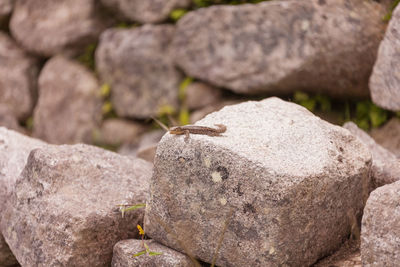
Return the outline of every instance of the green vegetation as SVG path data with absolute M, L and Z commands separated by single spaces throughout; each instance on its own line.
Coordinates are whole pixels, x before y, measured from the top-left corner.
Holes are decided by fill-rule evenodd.
M 193 0 L 194 5 L 197 7 L 205 7 L 213 5 L 221 5 L 219 4 L 234 5 L 250 3 L 257 3 L 265 1 L 269 1 L 267 0 Z
M 85 49 L 83 53 L 76 58 L 78 61 L 90 69 L 93 70 L 95 69 L 95 63 L 94 56 L 97 45 L 98 44 L 89 44 Z
M 383 20 L 387 22 L 388 21 L 391 19 L 393 10 L 397 7 L 396 6 L 400 3 L 400 0 L 394 0 L 391 5 L 389 11 L 383 18 Z

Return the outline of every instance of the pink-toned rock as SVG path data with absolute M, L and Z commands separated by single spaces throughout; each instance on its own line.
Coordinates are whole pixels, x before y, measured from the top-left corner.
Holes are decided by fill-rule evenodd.
M 9 109 L 10 113 L 20 120 L 26 119 L 30 115 L 32 111 L 34 100 L 37 94 L 37 89 L 38 63 L 36 59 L 29 55 L 19 47 L 13 39 L 5 33 L 0 32 L 0 106 Z
M 187 86 L 186 91 L 186 103 L 188 108 L 192 110 L 193 109 L 197 109 L 205 107 L 213 104 L 217 102 L 221 102 L 221 92 L 220 90 L 205 83 L 199 82 L 193 82 Z
M 400 119 L 398 118 L 392 118 L 391 120 L 381 127 L 379 128 L 372 129 L 370 134 L 378 144 L 390 151 L 394 154 L 399 158 L 400 158 Z
M 91 143 L 93 140 L 94 130 L 99 126 L 102 114 L 102 101 L 99 91 L 100 86 L 94 74 L 78 63 L 60 56 L 56 56 L 49 60 L 41 71 L 39 79 L 39 97 L 34 114 L 34 124 L 33 135 L 50 143 L 58 144 L 83 143 Z
M 9 18 L 9 17 L 11 14 L 15 0 L 0 0 L 0 28 L 4 27 Z
M 122 218 L 118 205 L 131 205 L 145 202 L 148 191 L 149 181 L 151 175 L 152 165 L 140 159 L 132 159 L 95 147 L 84 145 L 62 146 L 49 146 L 45 148 L 33 150 L 29 156 L 27 164 L 17 182 L 15 191 L 9 200 L 1 219 L 1 230 L 6 241 L 20 264 L 26 266 L 110 266 L 114 244 L 120 240 L 138 237 L 137 224 L 142 224 L 144 209 L 128 212 Z
M 126 143 L 136 143 L 140 136 L 145 130 L 145 125 L 131 121 L 120 119 L 106 119 L 102 124 L 100 130 L 100 135 L 96 141 L 100 143 L 112 145 L 120 145 Z
M 163 254 L 161 255 L 150 256 L 148 255 L 142 255 L 137 257 L 133 257 L 133 255 L 144 250 L 143 241 L 141 240 L 129 239 L 131 240 L 124 240 L 119 242 L 114 246 L 112 263 L 111 266 L 114 267 L 160 267 L 158 266 L 167 267 L 194 267 L 194 265 L 189 257 L 181 253 L 170 248 L 164 246 L 152 240 L 145 240 L 151 252 L 158 252 Z

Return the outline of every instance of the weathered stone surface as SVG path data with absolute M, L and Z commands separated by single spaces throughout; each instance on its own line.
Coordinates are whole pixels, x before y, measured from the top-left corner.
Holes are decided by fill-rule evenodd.
M 2 216 L 1 229 L 4 237 L 19 262 L 23 266 L 109 266 L 112 258 L 112 249 L 115 243 L 120 240 L 137 237 L 136 225 L 142 222 L 144 214 L 143 209 L 127 213 L 123 219 L 120 213 L 117 204 L 131 204 L 144 203 L 147 194 L 152 165 L 142 160 L 124 157 L 117 154 L 94 147 L 85 145 L 63 145 L 34 150 L 30 153 L 27 164 L 17 182 L 15 192 L 10 199 Z
M 137 21 L 143 23 L 155 23 L 160 22 L 167 19 L 171 11 L 177 8 L 183 8 L 188 6 L 191 2 L 191 0 L 145 0 L 147 1 L 139 0 L 101 0 L 102 3 L 116 12 L 121 18 L 126 19 L 133 21 Z
M 5 26 L 6 22 L 7 22 L 12 10 L 14 3 L 14 1 L 12 0 L 0 0 L 0 28 Z
M 34 114 L 34 128 L 33 135 L 49 142 L 57 144 L 82 142 L 91 143 L 92 141 L 94 129 L 99 125 L 102 114 L 101 108 L 102 104 L 102 100 L 99 93 L 99 84 L 93 73 L 78 63 L 60 56 L 56 56 L 47 62 L 40 74 L 39 81 L 39 99 Z
M 97 142 L 113 145 L 120 145 L 126 143 L 133 143 L 139 139 L 139 135 L 145 130 L 145 126 L 139 123 L 134 122 L 121 119 L 108 119 L 103 122 L 100 131 L 100 135 L 98 138 Z
M 371 131 L 371 135 L 375 140 L 376 142 L 394 154 L 399 158 L 400 158 L 400 119 L 396 118 L 393 118 L 383 126 L 379 128 L 376 128 Z
M 45 146 L 45 143 L 40 141 L 20 134 L 2 127 L 0 127 L 0 208 L 1 218 L 3 215 L 3 210 L 7 200 L 14 190 L 15 184 L 18 177 L 25 165 L 29 154 L 31 150 L 37 148 Z M 0 233 L 0 266 L 12 266 L 17 263 L 17 262 L 4 240 L 3 236 Z
M 22 128 L 18 123 L 18 122 L 17 118 L 13 115 L 11 111 L 8 107 L 0 105 L 0 126 L 13 130 L 23 133 L 25 132 L 25 129 Z
M 96 68 L 103 82 L 110 83 L 112 92 L 111 96 L 113 105 L 118 115 L 131 117 L 144 118 L 157 115 L 160 108 L 165 105 L 177 106 L 177 97 L 179 84 L 182 78 L 181 74 L 174 67 L 170 53 L 170 43 L 174 30 L 174 26 L 168 25 L 147 25 L 132 29 L 111 29 L 104 32 L 101 36 L 99 45 L 96 51 Z
M 186 91 L 186 104 L 189 109 L 197 109 L 202 108 L 221 101 L 221 91 L 218 89 L 204 83 L 200 82 L 193 82 L 187 86 Z
M 324 259 L 323 259 L 312 267 L 362 267 L 361 263 L 360 244 L 360 240 L 354 241 L 356 240 L 348 240 L 342 245 L 340 249 L 333 254 Z
M 400 53 L 400 36 L 399 32 L 400 24 L 400 6 L 397 6 L 393 13 L 384 38 L 379 47 L 378 54 L 370 80 L 370 88 L 372 100 L 378 106 L 395 111 L 400 110 Z
M 254 93 L 269 92 L 288 93 L 301 89 L 306 91 L 321 92 L 335 96 L 368 96 L 368 81 L 375 59 L 377 48 L 382 37 L 384 26 L 382 17 L 387 11 L 376 2 L 359 0 L 354 1 L 340 0 L 312 0 L 310 1 L 269 1 L 253 5 L 225 6 L 214 6 L 189 13 L 179 20 L 173 43 L 175 62 L 189 75 L 232 90 L 239 93 Z
M 71 55 L 84 50 L 87 45 L 96 42 L 99 35 L 110 23 L 110 19 L 104 15 L 99 2 L 95 0 L 60 0 L 56 1 L 50 0 L 17 0 L 10 23 L 10 29 L 13 35 L 24 48 L 33 53 L 48 57 L 61 53 Z
M 114 246 L 113 257 L 111 267 L 157 267 L 161 266 L 166 267 L 184 267 L 195 266 L 189 257 L 181 253 L 170 248 L 164 246 L 152 240 L 147 240 L 146 243 L 149 247 L 151 251 L 157 252 L 161 252 L 162 255 L 153 256 L 143 255 L 136 257 L 131 256 L 145 249 L 141 240 L 129 239 L 131 240 L 124 240 L 119 242 Z
M 33 106 L 34 98 L 36 94 L 36 89 L 38 70 L 37 61 L 26 53 L 4 32 L 0 32 L 0 106 L 5 106 L 19 119 L 24 119 L 31 113 Z
M 400 160 L 392 153 L 375 142 L 374 139 L 352 122 L 346 122 L 343 126 L 356 136 L 370 149 L 372 157 L 371 176 L 371 191 L 374 189 L 383 185 L 392 183 L 396 181 L 400 180 Z
M 351 221 L 346 219 L 348 212 L 359 218 L 368 193 L 371 156 L 366 146 L 344 128 L 332 125 L 320 119 L 301 106 L 275 98 L 271 98 L 258 102 L 248 102 L 223 108 L 195 124 L 209 126 L 220 122 L 228 127 L 222 137 L 214 137 L 192 134 L 188 142 L 184 142 L 184 136 L 166 134 L 158 144 L 145 219 L 145 231 L 153 239 L 169 247 L 183 251 L 177 240 L 197 257 L 206 262 L 210 262 L 226 223 L 227 227 L 216 263 L 219 266 L 307 266 L 339 247 L 349 232 Z
M 399 203 L 400 187 L 400 181 L 388 185 L 382 186 L 371 193 L 364 210 L 364 214 L 362 219 L 361 238 L 361 257 L 363 266 L 400 266 L 400 207 Z

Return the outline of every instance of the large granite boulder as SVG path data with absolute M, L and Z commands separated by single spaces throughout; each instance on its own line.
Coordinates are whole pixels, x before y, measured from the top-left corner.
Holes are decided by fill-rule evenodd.
M 93 0 L 17 0 L 10 22 L 10 29 L 12 34 L 25 49 L 33 53 L 43 56 L 49 57 L 56 54 L 61 53 L 72 55 L 82 51 L 89 44 L 96 42 L 99 35 L 106 27 L 110 25 L 111 20 L 104 12 L 99 1 Z
M 252 94 L 257 93 L 290 93 L 298 89 L 314 92 L 320 92 L 334 96 L 368 96 L 368 81 L 375 59 L 376 53 L 384 28 L 382 17 L 387 11 L 376 2 L 360 0 L 311 0 L 309 1 L 269 1 L 252 5 L 224 6 L 214 6 L 190 12 L 178 21 L 173 44 L 175 61 L 183 69 L 186 74 L 232 90 L 238 93 Z
M 34 100 L 37 93 L 36 91 L 37 79 L 39 68 L 37 60 L 31 56 L 30 56 L 17 45 L 14 40 L 5 33 L 0 31 L 0 106 L 6 106 L 14 116 L 22 120 L 27 118 L 32 111 Z
M 78 63 L 60 56 L 56 56 L 48 61 L 40 73 L 39 82 L 39 97 L 34 114 L 34 124 L 33 135 L 48 142 L 58 144 L 83 142 L 91 144 L 95 129 L 99 126 L 102 115 L 102 100 L 100 96 L 100 86 L 94 74 Z
M 19 175 L 25 166 L 29 154 L 32 149 L 43 147 L 46 145 L 44 142 L 28 137 L 2 127 L 0 127 L 0 213 L 3 218 L 3 211 L 7 200 L 14 191 L 16 181 Z M 14 266 L 17 262 L 1 234 L 0 235 L 0 266 Z
M 356 136 L 370 149 L 372 157 L 371 176 L 371 191 L 376 188 L 400 180 L 400 160 L 393 153 L 376 143 L 372 137 L 371 137 L 365 132 L 362 129 L 358 128 L 356 124 L 352 122 L 346 122 L 343 126 Z
M 2 215 L 1 224 L 1 230 L 6 241 L 19 262 L 23 266 L 110 266 L 112 257 L 112 251 L 114 244 L 120 240 L 138 237 L 136 225 L 142 222 L 144 213 L 142 209 L 127 213 L 122 218 L 118 205 L 130 205 L 144 202 L 147 195 L 152 165 L 140 159 L 132 159 L 98 148 L 85 145 L 64 145 L 35 149 L 30 153 L 27 164 L 17 182 L 15 191 L 7 203 L 6 208 Z
M 379 47 L 378 55 L 370 79 L 370 87 L 372 100 L 378 106 L 395 111 L 400 110 L 400 49 L 399 51 L 400 43 L 400 35 L 399 31 L 400 27 L 400 4 L 394 11 L 386 32 L 385 36 Z
M 364 210 L 364 214 L 362 219 L 361 238 L 361 257 L 363 266 L 400 266 L 400 207 L 399 203 L 400 189 L 400 181 L 380 187 L 371 193 Z
M 123 19 L 126 19 L 132 21 L 136 21 L 142 23 L 155 23 L 160 22 L 167 19 L 171 11 L 177 8 L 184 8 L 191 4 L 191 0 L 128 0 L 100 0 L 104 5 L 113 10 Z
M 158 145 L 150 189 L 150 197 L 146 205 L 145 232 L 155 241 L 180 251 L 189 251 L 203 261 L 210 263 L 217 247 L 221 245 L 216 262 L 217 266 L 308 266 L 339 247 L 349 233 L 355 218 L 360 218 L 368 193 L 371 158 L 368 148 L 347 130 L 321 120 L 303 107 L 273 97 L 259 102 L 248 102 L 223 108 L 195 124 L 211 127 L 215 124 L 225 124 L 227 129 L 223 136 L 215 137 L 191 134 L 187 142 L 183 136 L 166 134 Z
M 159 114 L 159 110 L 164 106 L 178 107 L 178 88 L 183 75 L 174 67 L 170 53 L 170 42 L 175 29 L 173 25 L 145 25 L 141 27 L 130 29 L 109 29 L 101 35 L 100 42 L 96 54 L 96 68 L 102 81 L 111 84 L 111 95 L 113 107 L 118 115 L 126 117 L 147 118 Z

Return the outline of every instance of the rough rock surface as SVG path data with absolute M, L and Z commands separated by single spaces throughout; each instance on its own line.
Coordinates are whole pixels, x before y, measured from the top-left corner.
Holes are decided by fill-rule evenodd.
M 177 8 L 183 8 L 188 6 L 191 2 L 191 0 L 145 0 L 147 1 L 139 0 L 100 0 L 103 4 L 116 12 L 121 18 L 139 22 L 144 23 L 155 23 L 160 22 L 167 19 L 171 11 Z
M 378 106 L 395 111 L 400 110 L 400 53 L 399 46 L 400 48 L 400 36 L 399 32 L 400 26 L 400 5 L 398 5 L 392 14 L 392 17 L 386 31 L 385 36 L 379 47 L 378 54 L 370 80 L 370 88 L 372 100 Z
M 120 119 L 108 119 L 103 122 L 100 131 L 100 135 L 98 138 L 97 142 L 113 145 L 120 145 L 126 143 L 133 143 L 140 138 L 139 136 L 145 129 L 144 125 L 131 121 Z
M 136 257 L 131 256 L 145 249 L 141 240 L 129 239 L 131 240 L 124 240 L 119 242 L 114 246 L 113 257 L 111 267 L 160 267 L 158 266 L 166 267 L 184 267 L 195 266 L 189 257 L 181 253 L 170 248 L 164 246 L 152 240 L 147 240 L 146 243 L 149 247 L 151 251 L 157 252 L 161 252 L 162 255 L 153 256 L 143 255 Z
M 70 54 L 75 54 L 83 50 L 89 44 L 96 42 L 99 35 L 110 23 L 110 19 L 104 15 L 99 2 L 95 0 L 17 0 L 10 23 L 10 29 L 12 34 L 25 49 L 31 52 L 48 57 L 59 53 Z
M 289 93 L 300 89 L 315 92 L 322 92 L 335 96 L 368 96 L 368 81 L 375 59 L 376 53 L 384 28 L 382 17 L 387 11 L 376 2 L 359 0 L 352 1 L 344 0 L 311 0 L 309 1 L 269 1 L 253 5 L 223 6 L 214 6 L 189 13 L 179 20 L 173 43 L 175 60 L 187 75 L 198 78 L 219 86 L 228 88 L 239 93 L 255 93 L 266 92 Z
M 110 29 L 104 32 L 101 36 L 99 45 L 96 51 L 96 68 L 103 82 L 111 84 L 111 94 L 112 102 L 116 112 L 120 116 L 125 116 L 141 118 L 145 118 L 157 115 L 161 106 L 170 105 L 176 108 L 178 99 L 178 89 L 182 76 L 174 67 L 170 53 L 170 43 L 174 30 L 174 26 L 168 25 L 147 25 L 132 29 Z
M 308 266 L 339 247 L 349 232 L 352 220 L 347 218 L 349 213 L 359 218 L 368 193 L 371 156 L 367 148 L 347 130 L 323 121 L 301 106 L 274 98 L 270 98 L 259 102 L 248 102 L 223 108 L 195 124 L 209 126 L 220 122 L 228 127 L 221 137 L 191 134 L 188 142 L 184 142 L 184 136 L 166 134 L 158 144 L 145 219 L 145 231 L 151 238 L 169 247 L 182 251 L 182 246 L 205 262 L 209 263 L 227 224 L 216 266 Z
M 4 237 L 19 262 L 23 266 L 109 266 L 112 258 L 112 249 L 115 243 L 120 240 L 137 237 L 136 225 L 143 222 L 144 209 L 126 213 L 123 219 L 117 205 L 143 203 L 147 195 L 152 165 L 142 160 L 129 158 L 91 146 L 83 145 L 63 145 L 34 150 L 30 153 L 27 164 L 17 182 L 15 192 L 8 202 L 2 217 L 1 228 Z
M 205 83 L 199 82 L 193 82 L 187 86 L 186 91 L 186 103 L 188 108 L 192 110 L 193 109 L 197 109 L 202 108 L 221 101 L 221 92 L 220 90 L 209 85 Z
M 396 181 L 400 180 L 400 160 L 392 153 L 375 142 L 374 139 L 352 122 L 346 122 L 343 126 L 356 136 L 370 149 L 372 157 L 371 176 L 371 191 L 374 189 L 383 185 L 392 183 Z
M 38 66 L 36 60 L 25 52 L 4 32 L 0 32 L 0 106 L 5 106 L 19 119 L 24 119 L 31 113 L 36 93 L 36 88 L 38 72 Z
M 56 56 L 47 62 L 40 74 L 39 81 L 39 99 L 34 114 L 34 128 L 33 135 L 48 142 L 57 144 L 82 142 L 91 143 L 92 141 L 94 130 L 99 125 L 102 114 L 101 108 L 102 102 L 99 91 L 100 87 L 96 78 L 88 69 L 78 63 L 60 56 Z
M 29 153 L 33 149 L 45 146 L 45 143 L 39 140 L 33 139 L 2 127 L 0 127 L 0 208 L 1 218 L 3 215 L 3 211 L 6 201 L 14 190 L 15 184 L 18 176 L 25 166 Z M 12 266 L 17 263 L 15 258 L 8 247 L 2 235 L 0 233 L 0 266 Z
M 13 8 L 14 2 L 13 0 L 0 0 L 0 28 L 4 26 L 8 20 L 9 17 Z
M 361 263 L 360 244 L 360 240 L 348 240 L 342 245 L 340 249 L 333 254 L 323 259 L 312 267 L 362 267 Z
M 393 153 L 394 154 L 399 158 L 400 158 L 400 119 L 396 118 L 393 118 L 383 126 L 382 127 L 373 129 L 370 134 L 374 138 L 376 142 Z
M 400 187 L 400 181 L 388 185 L 382 186 L 371 193 L 364 210 L 364 214 L 362 219 L 361 238 L 361 257 L 363 266 L 400 266 L 400 207 L 399 203 Z

